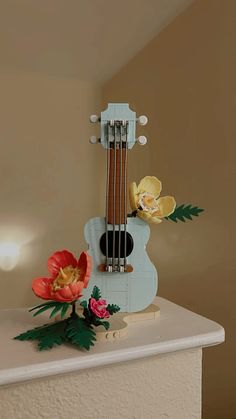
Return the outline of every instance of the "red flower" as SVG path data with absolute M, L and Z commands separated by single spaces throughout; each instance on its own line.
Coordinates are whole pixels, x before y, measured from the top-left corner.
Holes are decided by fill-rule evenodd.
M 107 304 L 106 300 L 101 299 L 97 300 L 94 298 L 90 298 L 89 303 L 89 307 L 92 312 L 99 318 L 108 318 L 110 317 L 110 313 L 106 310 Z
M 39 297 L 46 300 L 54 300 L 60 302 L 71 302 L 81 297 L 83 288 L 86 288 L 89 280 L 92 267 L 92 261 L 91 257 L 88 253 L 84 252 L 81 253 L 79 260 L 76 259 L 73 254 L 66 250 L 55 252 L 48 260 L 48 270 L 51 276 L 48 278 L 37 278 L 32 281 L 32 291 Z

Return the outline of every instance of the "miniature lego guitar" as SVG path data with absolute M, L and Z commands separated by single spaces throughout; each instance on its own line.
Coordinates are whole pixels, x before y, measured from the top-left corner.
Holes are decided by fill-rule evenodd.
M 104 218 L 97 217 L 90 220 L 85 226 L 85 238 L 89 247 L 89 252 L 93 259 L 93 271 L 87 288 L 83 296 L 88 299 L 95 284 L 100 288 L 103 298 L 120 306 L 122 312 L 133 312 L 142 310 L 152 303 L 157 291 L 157 271 L 151 262 L 145 249 L 149 238 L 150 232 L 149 226 L 140 219 L 127 217 L 127 160 L 128 150 L 132 149 L 136 141 L 135 134 L 137 121 L 142 125 L 146 125 L 147 119 L 144 115 L 137 119 L 134 111 L 130 110 L 129 104 L 108 104 L 108 108 L 98 117 L 92 114 L 90 122 L 101 122 L 101 137 L 99 141 L 106 150 L 107 158 L 106 203 L 106 214 Z M 146 144 L 146 138 L 142 135 L 137 141 L 141 144 Z M 91 137 L 90 142 L 97 142 L 96 137 Z

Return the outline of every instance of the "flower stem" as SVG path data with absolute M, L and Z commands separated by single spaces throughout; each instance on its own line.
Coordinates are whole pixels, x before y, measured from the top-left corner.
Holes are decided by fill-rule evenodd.
M 130 217 L 136 217 L 137 215 L 137 210 L 132 211 L 134 212 L 128 214 L 127 216 Z
M 73 302 L 72 303 L 72 311 L 71 315 L 74 316 L 76 315 L 76 301 L 75 301 Z

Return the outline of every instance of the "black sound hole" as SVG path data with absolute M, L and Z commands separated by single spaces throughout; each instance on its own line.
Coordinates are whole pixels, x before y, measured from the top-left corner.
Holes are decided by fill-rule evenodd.
M 133 250 L 134 244 L 132 236 L 127 232 L 121 230 L 120 235 L 121 233 L 120 244 L 120 257 L 123 258 L 129 256 Z M 113 234 L 115 234 L 115 257 L 118 258 L 119 256 L 119 231 L 115 231 L 115 233 L 112 232 L 114 231 L 108 231 L 108 257 L 112 258 L 113 256 Z M 100 241 L 100 249 L 104 256 L 106 256 L 106 233 L 104 233 L 101 238 Z M 126 235 L 126 256 L 125 253 L 125 233 Z

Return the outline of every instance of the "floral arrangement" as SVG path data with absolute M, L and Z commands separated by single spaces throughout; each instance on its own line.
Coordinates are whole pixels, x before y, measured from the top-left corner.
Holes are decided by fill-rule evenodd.
M 36 296 L 48 301 L 32 308 L 29 312 L 36 311 L 32 316 L 36 316 L 47 310 L 51 310 L 50 317 L 51 318 L 60 313 L 61 320 L 38 327 L 27 331 L 15 337 L 15 339 L 22 340 L 38 340 L 38 350 L 49 349 L 56 345 L 60 345 L 65 342 L 69 342 L 79 348 L 89 350 L 96 340 L 96 333 L 93 327 L 102 326 L 108 331 L 110 324 L 106 319 L 120 310 L 119 306 L 112 304 L 107 304 L 106 300 L 102 299 L 100 290 L 95 285 L 89 301 L 80 301 L 84 288 L 87 288 L 92 268 L 92 261 L 90 255 L 85 252 L 81 253 L 79 260 L 68 250 L 56 251 L 48 260 L 48 269 L 50 276 L 37 278 L 32 281 L 32 289 Z M 80 307 L 81 315 L 77 313 L 77 303 Z M 70 308 L 70 316 L 67 318 L 64 317 Z
M 153 176 L 145 176 L 137 186 L 136 182 L 132 182 L 129 187 L 130 205 L 133 212 L 129 215 L 132 217 L 138 216 L 146 222 L 158 224 L 164 220 L 170 220 L 175 222 L 180 221 L 184 222 L 187 220 L 192 220 L 192 216 L 197 216 L 204 210 L 190 204 L 182 204 L 177 206 L 174 196 L 169 196 L 159 197 L 162 189 L 162 184 L 160 180 Z
M 87 287 L 90 277 L 92 266 L 91 256 L 86 252 L 82 252 L 78 260 L 69 250 L 56 251 L 48 260 L 48 266 L 49 276 L 36 278 L 32 282 L 32 289 L 36 296 L 47 301 L 29 310 L 34 312 L 33 316 L 37 316 L 47 310 L 51 310 L 50 318 L 60 314 L 60 320 L 27 331 L 14 338 L 20 340 L 38 340 L 38 350 L 48 349 L 65 342 L 70 343 L 81 349 L 89 350 L 96 340 L 95 326 L 103 326 L 107 331 L 110 326 L 108 318 L 121 309 L 116 304 L 109 304 L 102 297 L 98 287 L 94 286 L 89 302 L 80 300 L 83 294 L 83 289 Z M 192 220 L 192 216 L 197 216 L 204 210 L 190 204 L 182 204 L 177 206 L 174 196 L 160 196 L 162 185 L 161 181 L 154 176 L 145 176 L 138 185 L 133 181 L 129 187 L 130 204 L 132 212 L 129 216 L 134 217 L 139 216 L 144 222 L 159 224 L 164 220 L 181 221 Z M 70 317 L 65 317 L 70 309 Z M 76 310 L 78 304 L 80 311 Z

